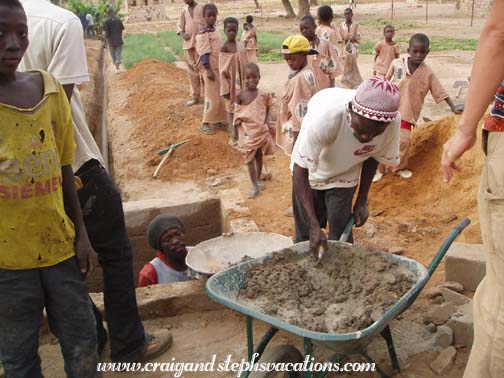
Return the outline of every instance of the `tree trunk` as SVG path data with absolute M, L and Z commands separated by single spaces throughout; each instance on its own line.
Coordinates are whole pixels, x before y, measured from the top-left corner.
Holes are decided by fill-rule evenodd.
M 310 15 L 310 7 L 309 0 L 299 0 L 298 3 L 299 3 L 298 10 L 298 18 L 301 18 L 305 16 Z
M 310 6 L 317 6 L 319 5 L 317 0 L 310 0 Z
M 256 9 L 260 9 L 260 5 L 258 0 L 254 0 L 255 5 Z
M 295 18 L 296 16 L 296 15 L 292 6 L 289 0 L 282 0 L 282 3 L 287 13 L 287 18 Z

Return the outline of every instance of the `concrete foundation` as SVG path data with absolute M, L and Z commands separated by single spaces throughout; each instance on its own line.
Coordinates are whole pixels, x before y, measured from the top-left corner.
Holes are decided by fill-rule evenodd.
M 454 242 L 445 256 L 445 281 L 454 281 L 462 284 L 465 290 L 474 291 L 485 275 L 486 271 L 486 253 L 482 244 L 472 244 L 460 243 Z

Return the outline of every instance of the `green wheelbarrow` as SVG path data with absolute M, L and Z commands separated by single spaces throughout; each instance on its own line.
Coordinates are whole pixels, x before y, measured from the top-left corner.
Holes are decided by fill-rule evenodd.
M 248 261 L 220 272 L 209 278 L 206 284 L 206 290 L 209 297 L 215 301 L 246 315 L 246 322 L 248 353 L 248 361 L 263 363 L 303 363 L 307 357 L 311 359 L 314 341 L 335 353 L 324 363 L 335 364 L 342 362 L 342 357 L 352 355 L 361 355 L 368 363 L 373 364 L 381 378 L 390 378 L 373 360 L 366 352 L 366 348 L 375 336 L 380 335 L 385 339 L 394 371 L 400 372 L 399 362 L 395 350 L 390 327 L 390 322 L 412 305 L 436 269 L 454 240 L 470 223 L 469 219 L 463 219 L 450 233 L 441 246 L 427 269 L 419 263 L 406 257 L 383 253 L 384 257 L 404 266 L 415 275 L 416 281 L 410 289 L 390 307 L 386 311 L 381 318 L 365 329 L 356 332 L 335 334 L 316 332 L 298 327 L 244 305 L 237 301 L 237 296 L 245 281 L 247 272 L 251 266 L 263 264 L 272 257 L 270 255 Z M 304 356 L 293 346 L 283 346 L 271 348 L 265 352 L 265 347 L 280 329 L 304 338 Z M 255 348 L 253 334 L 253 319 L 258 319 L 268 324 L 272 327 L 266 332 Z M 302 372 L 284 372 L 283 376 L 293 378 L 323 378 L 328 374 L 328 370 L 320 371 L 306 370 Z M 277 376 L 278 372 L 272 371 L 248 371 L 242 373 L 241 378 L 269 378 Z M 344 242 L 354 225 L 351 219 L 340 241 L 327 241 L 332 245 L 341 248 L 354 248 L 352 244 Z M 294 245 L 290 249 L 302 255 L 309 255 L 309 242 L 302 242 Z

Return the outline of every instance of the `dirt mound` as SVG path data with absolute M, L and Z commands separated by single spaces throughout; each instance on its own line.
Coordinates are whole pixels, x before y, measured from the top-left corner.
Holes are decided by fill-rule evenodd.
M 243 160 L 240 154 L 232 149 L 228 144 L 229 137 L 227 133 L 217 131 L 216 135 L 210 136 L 203 135 L 199 131 L 202 114 L 202 105 L 187 107 L 188 83 L 185 71 L 178 68 L 174 65 L 147 58 L 135 66 L 123 75 L 120 80 L 128 90 L 129 94 L 124 109 L 134 124 L 130 139 L 140 144 L 145 152 L 145 166 L 150 173 L 161 158 L 156 152 L 172 144 L 187 140 L 191 141 L 176 150 L 162 171 L 160 178 L 166 180 L 180 178 L 197 180 L 206 177 L 207 171 L 211 168 L 219 172 L 242 165 Z
M 458 124 L 459 116 L 450 116 L 440 121 L 432 122 L 423 125 L 413 132 L 412 137 L 413 143 L 410 161 L 410 168 L 415 176 L 409 180 L 403 180 L 390 174 L 386 176 L 384 180 L 372 186 L 372 192 L 369 197 L 371 207 L 385 210 L 387 215 L 405 218 L 416 218 L 432 225 L 448 223 L 448 219 L 470 217 L 473 223 L 469 230 L 464 233 L 462 238 L 472 242 L 480 242 L 477 206 L 477 195 L 482 164 L 482 154 L 477 145 L 460 160 L 462 171 L 457 174 L 449 185 L 442 183 L 440 164 L 443 145 L 455 131 Z
M 311 256 L 301 258 L 295 253 L 288 249 L 277 254 L 265 265 L 254 266 L 249 270 L 244 288 L 240 291 L 239 300 L 259 309 L 263 312 L 305 329 L 321 332 L 336 333 L 354 332 L 366 328 L 382 317 L 386 310 L 408 291 L 417 280 L 416 276 L 406 268 L 386 259 L 383 254 L 359 248 L 352 249 L 330 247 L 321 264 L 317 266 L 315 259 Z

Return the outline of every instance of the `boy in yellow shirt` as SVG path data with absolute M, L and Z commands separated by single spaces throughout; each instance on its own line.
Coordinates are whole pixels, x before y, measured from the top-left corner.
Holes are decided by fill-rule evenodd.
M 28 45 L 27 19 L 19 0 L 0 0 L 0 215 L 0 329 L 0 355 L 7 377 L 41 377 L 41 371 L 38 353 L 38 334 L 45 307 L 52 333 L 58 337 L 65 362 L 66 375 L 74 377 L 97 377 L 96 367 L 98 360 L 95 322 L 83 275 L 91 273 L 94 263 L 94 253 L 86 233 L 74 184 L 72 166 L 74 151 L 73 129 L 70 109 L 63 87 L 47 72 L 37 71 L 21 73 L 16 70 Z

